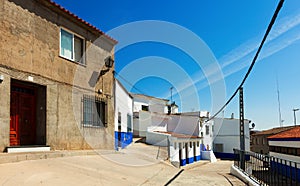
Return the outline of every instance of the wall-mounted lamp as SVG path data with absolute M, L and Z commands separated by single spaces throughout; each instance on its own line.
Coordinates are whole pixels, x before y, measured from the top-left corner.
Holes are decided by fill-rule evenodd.
M 105 66 L 108 68 L 112 68 L 114 61 L 111 56 L 109 56 L 104 59 L 105 62 Z
M 111 56 L 109 56 L 104 59 L 105 65 L 107 68 L 108 69 L 102 70 L 100 72 L 100 76 L 102 76 L 107 73 L 110 69 L 111 68 L 113 67 L 114 61 Z
M 102 94 L 103 93 L 102 89 L 98 89 L 97 92 L 98 94 Z
M 2 75 L 0 75 L 0 83 L 2 83 L 4 79 L 4 76 Z

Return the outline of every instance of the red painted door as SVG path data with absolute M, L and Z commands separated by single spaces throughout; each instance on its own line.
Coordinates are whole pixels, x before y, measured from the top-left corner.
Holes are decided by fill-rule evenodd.
M 13 92 L 11 92 L 11 96 L 10 119 L 10 145 L 13 146 L 20 145 L 19 128 L 19 122 L 18 105 L 18 98 L 17 93 Z
M 36 132 L 35 115 L 36 110 L 35 109 L 35 89 L 28 87 L 21 86 L 17 85 L 12 85 L 11 98 L 11 104 L 10 137 L 10 146 L 25 145 L 34 145 L 35 143 Z

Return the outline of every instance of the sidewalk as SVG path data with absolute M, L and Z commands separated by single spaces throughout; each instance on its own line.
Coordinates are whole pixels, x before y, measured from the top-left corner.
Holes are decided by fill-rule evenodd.
M 196 185 L 214 185 L 227 186 L 225 185 L 232 186 L 230 185 L 238 186 L 242 186 L 247 185 L 234 176 L 230 174 L 230 166 L 231 166 L 233 162 L 231 161 L 220 161 L 220 160 L 215 163 L 205 162 L 201 163 L 203 164 L 188 165 L 188 166 L 184 168 L 184 170 L 170 185 L 184 185 L 188 184 L 189 186 Z

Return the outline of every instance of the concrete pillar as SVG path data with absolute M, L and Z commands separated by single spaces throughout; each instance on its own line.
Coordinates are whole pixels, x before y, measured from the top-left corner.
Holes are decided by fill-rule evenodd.
M 194 162 L 194 153 L 193 148 L 193 144 L 191 141 L 186 143 L 186 149 L 187 147 L 186 151 L 187 155 L 186 160 L 187 160 L 187 164 L 190 164 Z
M 185 143 L 179 143 L 180 150 L 179 151 L 180 162 L 180 166 L 185 166 L 186 164 L 186 154 Z
M 176 142 L 170 142 L 169 150 L 170 154 L 169 156 L 171 164 L 175 166 L 176 167 L 180 167 L 180 162 L 179 149 L 180 151 L 179 143 L 175 141 Z
M 194 159 L 195 161 L 199 161 L 201 159 L 200 156 L 201 158 L 200 153 L 200 142 L 199 141 L 194 143 L 194 146 L 195 150 L 194 148 L 195 154 Z

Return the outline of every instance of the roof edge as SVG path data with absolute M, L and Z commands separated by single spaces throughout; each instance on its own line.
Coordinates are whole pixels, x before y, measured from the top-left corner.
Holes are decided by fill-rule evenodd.
M 75 19 L 79 22 L 89 27 L 93 30 L 104 36 L 104 37 L 108 39 L 115 45 L 119 42 L 98 28 L 86 21 L 79 17 L 75 14 L 71 12 L 59 4 L 55 2 L 52 0 L 47 0 L 45 1 L 49 3 L 53 6 L 57 8 L 61 11 L 69 15 Z

